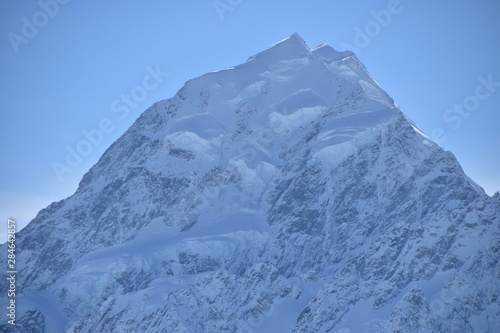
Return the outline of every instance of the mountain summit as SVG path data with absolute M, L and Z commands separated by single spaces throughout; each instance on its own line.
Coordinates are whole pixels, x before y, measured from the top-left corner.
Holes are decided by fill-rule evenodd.
M 490 197 L 465 175 L 456 159 L 419 130 L 380 87 L 352 52 L 338 52 L 326 44 L 310 50 L 297 33 L 235 66 L 190 80 L 174 97 L 158 102 L 144 112 L 124 135 L 113 144 L 83 178 L 75 194 L 42 210 L 18 236 L 17 327 L 26 332 L 461 332 L 500 332 L 500 287 L 499 252 L 500 201 Z M 8 331 L 10 327 L 4 316 L 1 329 Z M 1 292 L 8 293 L 4 283 Z

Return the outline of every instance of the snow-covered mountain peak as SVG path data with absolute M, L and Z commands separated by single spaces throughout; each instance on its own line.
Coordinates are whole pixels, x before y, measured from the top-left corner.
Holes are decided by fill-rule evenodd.
M 263 61 L 272 62 L 282 60 L 298 59 L 307 56 L 310 52 L 310 50 L 303 39 L 296 32 L 294 34 L 274 44 L 265 50 L 249 58 L 248 61 L 251 61 L 257 59 L 262 59 Z
M 18 328 L 25 332 L 306 332 L 500 332 L 500 290 L 498 273 L 499 195 L 490 198 L 467 177 L 452 154 L 444 151 L 414 125 L 385 93 L 354 54 L 322 45 L 311 50 L 296 33 L 237 66 L 201 76 L 187 82 L 174 97 L 158 102 L 143 113 L 130 129 L 107 150 L 96 165 L 84 176 L 75 195 L 45 208 L 17 237 L 18 291 Z M 0 284 L 0 293 L 7 294 L 6 284 Z
M 252 57 L 245 63 L 225 70 L 207 74 L 191 81 L 180 91 L 181 95 L 203 95 L 203 104 L 208 108 L 202 112 L 209 112 L 223 123 L 238 121 L 232 109 L 236 105 L 255 103 L 267 106 L 259 110 L 259 114 L 262 119 L 278 109 L 278 113 L 289 116 L 301 106 L 325 110 L 344 103 L 348 99 L 355 100 L 359 107 L 343 107 L 344 112 L 355 113 L 359 111 L 376 110 L 395 107 L 394 103 L 373 79 L 363 65 L 351 51 L 339 52 L 327 45 L 320 45 L 311 51 L 299 35 L 294 34 Z M 302 119 L 305 125 L 310 117 L 302 118 L 297 115 L 293 117 L 296 123 Z
M 290 36 L 286 38 L 281 41 L 276 43 L 271 46 L 271 48 L 279 44 L 292 44 L 290 43 L 298 44 L 306 48 L 307 49 L 309 49 L 306 43 L 302 37 L 297 33 L 295 33 Z

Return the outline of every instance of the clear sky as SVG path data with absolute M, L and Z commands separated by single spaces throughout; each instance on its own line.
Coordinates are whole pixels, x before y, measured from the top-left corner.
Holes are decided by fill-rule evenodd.
M 250 56 L 298 31 L 311 48 L 325 42 L 340 51 L 349 48 L 355 51 L 379 84 L 386 90 L 406 114 L 426 133 L 457 156 L 467 174 L 491 195 L 500 189 L 500 4 L 497 0 L 432 1 L 428 0 L 376 0 L 338 1 L 334 0 L 266 1 L 262 0 L 102 1 L 54 0 L 24 1 L 0 2 L 0 132 L 0 219 L 16 218 L 21 227 L 31 220 L 40 209 L 73 193 L 83 175 L 144 110 L 156 101 L 170 97 L 188 80 L 206 73 L 242 63 Z M 6 226 L 0 228 L 0 237 L 5 234 Z

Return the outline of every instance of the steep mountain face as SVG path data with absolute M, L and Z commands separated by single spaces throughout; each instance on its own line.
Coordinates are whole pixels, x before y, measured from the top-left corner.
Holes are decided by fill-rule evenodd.
M 490 332 L 500 332 L 500 278 L 499 253 L 500 199 L 490 197 L 464 174 L 456 159 L 426 136 L 400 110 L 351 52 L 337 52 L 325 44 L 311 50 L 297 34 L 248 59 L 244 64 L 191 80 L 172 98 L 157 103 L 143 113 L 130 129 L 108 149 L 96 165 L 84 176 L 75 195 L 44 208 L 32 222 L 18 234 L 18 328 L 26 332 Z M 4 317 L 2 331 L 10 331 Z

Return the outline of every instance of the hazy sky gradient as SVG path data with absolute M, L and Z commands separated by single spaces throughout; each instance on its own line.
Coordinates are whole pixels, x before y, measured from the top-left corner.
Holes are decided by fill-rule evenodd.
M 113 1 L 42 0 L 37 1 L 1 1 L 0 6 L 0 88 L 1 111 L 0 218 L 15 217 L 22 226 L 31 220 L 40 209 L 73 193 L 83 175 L 144 110 L 155 102 L 173 96 L 188 79 L 244 62 L 247 58 L 295 32 L 299 33 L 311 48 L 325 42 L 337 49 L 353 48 L 375 79 L 422 130 L 456 155 L 467 174 L 491 195 L 500 189 L 500 63 L 500 2 L 495 0 L 439 1 L 422 0 L 380 1 L 261 1 L 257 0 Z M 79 149 L 86 154 L 57 176 L 53 166 L 55 162 L 65 165 L 68 151 Z M 84 142 L 99 126 L 103 137 L 93 136 L 94 143 L 87 147 Z M 6 226 L 0 228 L 0 237 L 5 234 Z

